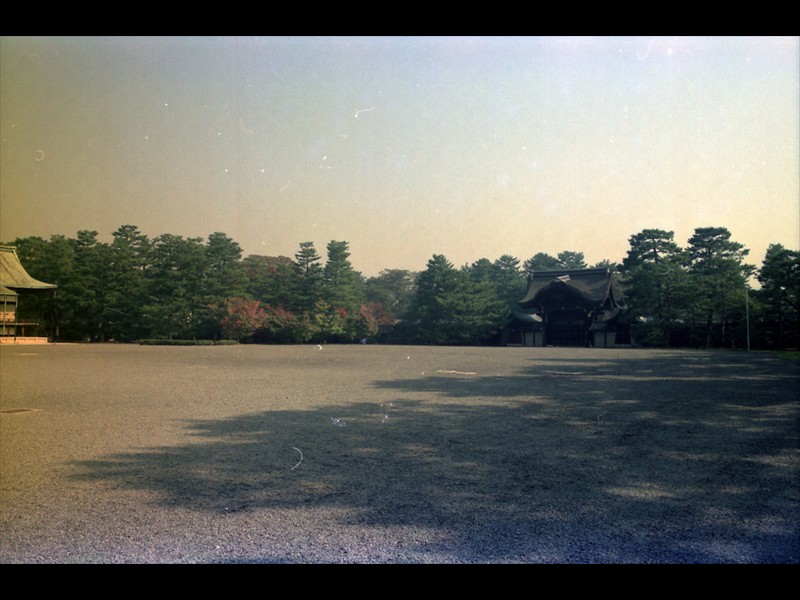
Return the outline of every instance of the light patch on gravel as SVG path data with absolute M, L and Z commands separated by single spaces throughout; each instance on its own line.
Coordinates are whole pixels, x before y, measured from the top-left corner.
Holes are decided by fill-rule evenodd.
M 607 493 L 623 497 L 644 500 L 658 500 L 668 498 L 676 498 L 675 494 L 667 490 L 661 489 L 657 485 L 643 483 L 624 487 L 619 487 L 603 488 Z

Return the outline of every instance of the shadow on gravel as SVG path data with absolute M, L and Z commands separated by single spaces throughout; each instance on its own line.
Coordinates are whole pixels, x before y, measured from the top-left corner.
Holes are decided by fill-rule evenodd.
M 355 525 L 402 531 L 428 531 L 422 542 L 398 534 L 397 544 L 415 545 L 415 552 L 448 553 L 460 562 L 749 563 L 796 563 L 800 560 L 798 363 L 742 354 L 666 353 L 661 357 L 584 360 L 532 360 L 530 367 L 508 376 L 444 374 L 372 382 L 382 401 L 344 403 L 321 410 L 273 412 L 244 415 L 232 419 L 184 423 L 197 440 L 184 446 L 158 448 L 81 464 L 83 480 L 112 480 L 121 487 L 157 491 L 165 505 L 222 515 L 267 509 L 324 511 L 337 521 L 326 525 L 333 531 Z

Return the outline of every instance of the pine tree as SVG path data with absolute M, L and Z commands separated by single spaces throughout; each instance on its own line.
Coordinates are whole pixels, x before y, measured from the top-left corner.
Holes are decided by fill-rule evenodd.
M 524 294 L 527 286 L 525 275 L 520 268 L 520 261 L 515 257 L 508 255 L 503 255 L 492 263 L 491 276 L 497 297 L 507 306 L 509 311 L 518 309 L 517 304 Z
M 746 281 L 754 269 L 743 262 L 749 251 L 742 244 L 732 241 L 730 232 L 724 227 L 697 228 L 688 242 L 689 271 L 696 291 L 696 308 L 703 317 L 706 348 L 714 342 L 715 330 L 719 332 L 718 342 L 721 347 L 728 345 L 727 332 L 730 317 L 729 312 L 736 307 L 744 306 Z
M 567 270 L 576 269 L 586 269 L 587 267 L 583 252 L 567 251 L 566 250 L 561 252 L 557 255 L 558 264 L 558 268 Z
M 685 310 L 689 297 L 689 279 L 685 267 L 685 254 L 675 242 L 673 232 L 656 229 L 647 229 L 629 237 L 630 247 L 620 268 L 626 296 L 633 317 L 644 319 L 644 324 L 639 325 L 636 332 L 641 343 L 656 345 L 672 345 L 683 321 L 687 314 Z
M 800 347 L 800 252 L 788 249 L 780 244 L 770 244 L 757 277 L 762 287 L 754 294 L 759 303 L 759 319 L 762 331 L 760 337 L 765 345 L 772 348 Z
M 206 256 L 202 238 L 186 238 L 171 234 L 162 234 L 154 239 L 152 251 L 152 260 L 147 272 L 147 284 L 148 288 L 147 301 L 142 308 L 143 322 L 149 327 L 152 336 L 160 338 L 175 338 L 192 339 L 202 334 L 201 328 L 205 318 L 205 313 L 208 309 L 203 289 L 205 262 Z
M 313 313 L 318 302 L 323 296 L 323 287 L 324 279 L 323 268 L 320 263 L 321 258 L 316 249 L 313 242 L 301 242 L 298 252 L 295 255 L 295 289 L 290 310 L 300 313 Z
M 471 278 L 469 266 L 458 270 L 442 255 L 434 255 L 427 263 L 427 269 L 421 272 L 417 279 L 417 288 L 405 320 L 404 327 L 409 332 L 411 342 L 428 344 L 468 344 L 481 343 L 491 336 L 505 315 L 505 305 L 498 298 L 494 287 L 490 279 Z
M 540 252 L 534 255 L 525 261 L 523 267 L 525 274 L 528 275 L 536 271 L 542 271 L 555 270 L 560 268 L 560 264 L 558 259 L 546 253 Z
M 149 255 L 152 244 L 147 236 L 143 234 L 134 225 L 124 225 L 112 233 L 110 274 L 106 290 L 109 328 L 112 337 L 119 341 L 129 341 L 142 338 L 146 333 L 141 322 L 139 312 L 146 299 L 146 285 L 145 274 L 149 264 Z
M 349 260 L 348 243 L 343 241 L 330 241 L 327 246 L 327 260 L 323 270 L 324 292 L 324 298 L 334 309 L 342 308 L 351 313 L 355 313 L 365 301 L 364 286 L 363 279 L 359 273 L 354 270 Z

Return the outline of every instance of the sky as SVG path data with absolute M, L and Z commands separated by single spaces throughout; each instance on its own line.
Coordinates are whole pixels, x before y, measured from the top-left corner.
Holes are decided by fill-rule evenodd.
M 212 232 L 224 232 L 250 254 L 293 257 L 302 242 L 312 241 L 324 261 L 329 240 L 348 241 L 352 266 L 368 278 L 385 269 L 423 270 L 433 254 L 443 255 L 457 267 L 509 254 L 523 262 L 537 253 L 583 252 L 588 264 L 625 258 L 631 236 L 649 227 L 670 231 L 684 248 L 697 227 L 724 227 L 750 251 L 747 262 L 759 267 L 769 244 L 800 247 L 800 37 L 1 37 L 0 42 L 0 242 L 26 237 L 75 236 L 79 230 L 93 230 L 107 243 L 121 225 L 134 225 L 151 238 L 165 233 L 207 239 Z

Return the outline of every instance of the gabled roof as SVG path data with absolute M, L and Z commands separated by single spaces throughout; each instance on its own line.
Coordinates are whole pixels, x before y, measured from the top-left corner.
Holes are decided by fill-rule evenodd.
M 24 291 L 56 289 L 56 285 L 43 282 L 33 278 L 27 272 L 21 263 L 13 246 L 0 246 L 0 293 L 6 294 Z
M 615 275 L 608 268 L 594 268 L 590 269 L 557 270 L 547 271 L 534 271 L 529 275 L 528 288 L 525 295 L 518 303 L 523 308 L 537 307 L 542 293 L 549 290 L 560 288 L 566 288 L 576 293 L 587 303 L 600 306 L 610 299 L 612 306 L 616 306 L 620 303 L 621 295 Z

